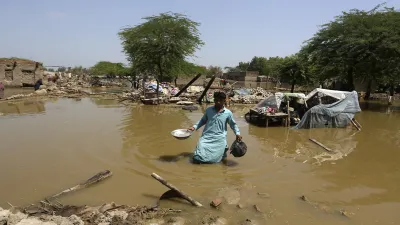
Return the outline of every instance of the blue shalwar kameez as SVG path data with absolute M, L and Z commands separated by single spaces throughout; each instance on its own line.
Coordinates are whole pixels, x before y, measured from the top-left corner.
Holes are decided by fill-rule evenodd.
M 205 125 L 203 132 L 198 142 L 194 153 L 193 160 L 199 163 L 217 163 L 226 157 L 227 141 L 226 137 L 227 135 L 227 124 L 229 124 L 230 128 L 234 131 L 235 135 L 240 135 L 240 132 L 232 113 L 229 109 L 223 108 L 219 113 L 214 105 L 211 107 L 207 108 L 205 113 L 203 116 L 193 127 L 197 130 Z

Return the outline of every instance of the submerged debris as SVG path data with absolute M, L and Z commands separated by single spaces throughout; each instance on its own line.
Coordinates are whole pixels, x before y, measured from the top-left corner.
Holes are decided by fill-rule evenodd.
M 337 214 L 347 217 L 345 218 L 350 218 L 350 215 L 353 213 L 350 213 L 343 209 L 338 210 L 330 208 L 329 206 L 324 205 L 317 202 L 310 201 L 306 196 L 303 195 L 299 197 L 299 199 L 305 202 L 306 202 L 315 208 L 316 208 L 330 214 Z

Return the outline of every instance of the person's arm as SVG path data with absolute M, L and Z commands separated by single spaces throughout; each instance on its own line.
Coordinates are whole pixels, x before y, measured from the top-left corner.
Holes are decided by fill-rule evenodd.
M 200 120 L 194 125 L 192 126 L 194 127 L 188 128 L 193 131 L 196 130 L 197 130 L 206 124 L 207 120 L 207 109 L 206 111 Z
M 237 140 L 241 140 L 242 138 L 240 134 L 240 131 L 238 126 L 236 122 L 232 113 L 231 112 L 228 118 L 228 122 L 230 127 L 233 131 L 235 133 L 236 137 Z

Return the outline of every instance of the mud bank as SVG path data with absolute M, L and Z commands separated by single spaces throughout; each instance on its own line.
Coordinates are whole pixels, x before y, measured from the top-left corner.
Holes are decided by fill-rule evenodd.
M 0 224 L 3 225 L 37 225 L 41 224 L 46 225 L 72 225 L 95 224 L 149 224 L 186 224 L 183 218 L 176 216 L 180 212 L 179 210 L 155 208 L 143 206 L 138 206 L 134 207 L 122 205 L 118 205 L 111 203 L 96 207 L 84 206 L 64 206 L 59 208 L 46 206 L 40 207 L 33 207 L 23 210 L 12 208 L 8 210 L 0 208 Z

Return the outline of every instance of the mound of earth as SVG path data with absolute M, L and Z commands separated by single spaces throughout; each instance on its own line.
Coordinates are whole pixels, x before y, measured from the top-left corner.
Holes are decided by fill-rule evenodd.
M 135 206 L 117 205 L 113 203 L 109 204 L 105 204 L 97 207 L 85 206 L 65 206 L 47 203 L 42 201 L 40 206 L 32 206 L 23 209 L 13 208 L 9 210 L 3 209 L 0 208 L 0 225 L 31 225 L 35 224 L 46 225 L 63 225 L 104 224 L 144 224 L 180 224 L 175 221 L 181 221 L 184 219 L 175 216 L 181 211 L 179 210 L 142 206 Z

